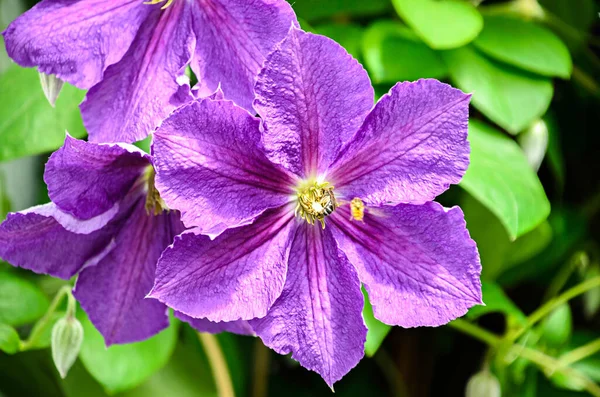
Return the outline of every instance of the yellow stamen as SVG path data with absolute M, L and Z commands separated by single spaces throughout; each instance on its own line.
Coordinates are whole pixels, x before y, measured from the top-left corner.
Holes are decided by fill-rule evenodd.
M 152 214 L 156 216 L 160 214 L 165 210 L 168 210 L 166 205 L 160 196 L 158 191 L 155 186 L 155 172 L 153 167 L 149 166 L 146 171 L 144 176 L 147 182 L 147 195 L 145 204 L 145 208 L 148 215 Z
M 161 3 L 165 1 L 166 0 L 152 0 L 144 2 L 144 4 L 152 5 Z M 165 4 L 160 8 L 163 9 L 163 10 L 167 8 L 171 5 L 174 0 L 167 0 Z
M 365 205 L 363 201 L 359 198 L 357 197 L 352 199 L 350 203 L 351 211 L 351 221 L 352 219 L 363 222 L 364 219 Z
M 314 224 L 317 219 L 320 222 L 323 228 L 325 228 L 324 218 L 332 213 L 338 205 L 333 192 L 334 187 L 327 182 L 318 182 L 314 180 L 302 182 L 298 187 L 297 192 L 297 205 L 295 211 L 295 215 L 299 216 L 310 224 Z

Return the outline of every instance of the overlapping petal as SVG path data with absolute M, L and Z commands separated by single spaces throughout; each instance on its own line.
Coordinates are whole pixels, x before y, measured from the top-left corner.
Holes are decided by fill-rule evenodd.
M 192 69 L 201 81 L 210 91 L 214 91 L 220 83 L 226 97 L 252 112 L 253 88 L 255 79 L 266 57 L 285 36 L 292 24 L 297 24 L 295 15 L 290 5 L 284 0 L 201 0 L 193 2 L 194 12 L 194 31 L 197 37 L 196 51 L 191 64 Z
M 174 309 L 194 318 L 205 318 L 213 322 L 245 320 L 264 316 L 273 303 L 279 296 L 284 285 L 290 244 L 290 237 L 294 229 L 293 213 L 288 207 L 267 211 L 250 225 L 228 230 L 213 240 L 205 236 L 192 233 L 185 233 L 175 239 L 175 243 L 165 251 L 159 261 L 156 276 L 156 283 L 149 296 L 158 299 Z
M 214 101 L 206 99 L 182 107 L 167 119 L 157 131 L 154 137 L 153 147 L 154 161 L 157 174 L 156 184 L 168 207 L 182 210 L 182 221 L 189 227 L 196 227 L 204 233 L 218 234 L 227 228 L 247 223 L 267 209 L 280 206 L 290 200 L 291 188 L 294 184 L 292 177 L 269 161 L 263 153 L 260 142 L 259 120 L 229 101 Z
M 303 177 L 315 176 L 325 171 L 336 157 L 340 149 L 356 132 L 373 106 L 374 94 L 366 70 L 339 45 L 329 38 L 318 36 L 292 28 L 286 38 L 268 58 L 257 79 L 255 107 L 265 123 L 264 141 L 269 157 L 275 162 Z
M 335 241 L 328 228 L 323 231 L 320 227 L 302 223 L 297 229 L 290 255 L 286 283 L 280 297 L 269 311 L 266 317 L 249 321 L 252 327 L 265 344 L 281 354 L 292 353 L 292 357 L 305 367 L 319 373 L 330 386 L 341 378 L 363 358 L 367 330 L 362 317 L 363 299 L 357 274 L 342 252 L 338 249 Z
M 224 332 L 228 332 L 243 335 L 255 335 L 253 330 L 247 321 L 242 320 L 227 322 L 215 322 L 205 319 L 197 319 L 176 311 L 174 315 L 181 320 L 190 324 L 195 329 L 200 332 L 203 332 L 215 334 Z
M 44 178 L 47 185 L 49 197 L 62 211 L 69 213 L 82 220 L 93 218 L 111 209 L 123 198 L 150 163 L 149 156 L 133 146 L 100 145 L 78 140 L 67 135 L 64 145 L 51 156 L 46 166 Z
M 468 166 L 469 146 L 467 140 L 468 105 L 470 97 L 459 90 L 433 79 L 424 79 L 413 83 L 406 82 L 395 85 L 387 95 L 383 96 L 369 115 L 358 133 L 344 149 L 329 173 L 327 178 L 338 188 L 337 192 L 349 199 L 359 197 L 371 205 L 406 203 L 420 204 L 432 200 L 452 184 L 458 183 Z
M 16 266 L 31 270 L 37 273 L 47 274 L 64 279 L 69 279 L 87 264 L 104 255 L 112 239 L 113 227 L 104 227 L 109 220 L 102 216 L 85 221 L 81 221 L 60 211 L 54 204 L 50 203 L 45 205 L 32 208 L 20 213 L 9 213 L 7 218 L 0 226 L 0 258 Z M 69 230 L 65 229 L 55 218 L 60 219 L 69 226 Z
M 101 80 L 105 69 L 120 60 L 130 46 L 140 26 L 151 12 L 160 12 L 160 5 L 145 5 L 141 0 L 43 0 L 10 24 L 3 34 L 9 56 L 20 65 L 26 67 L 38 67 L 39 71 L 49 74 L 54 74 L 76 86 L 85 89 L 89 88 Z
M 128 343 L 145 339 L 157 333 L 168 326 L 167 307 L 155 299 L 144 299 L 153 286 L 157 262 L 162 252 L 173 240 L 174 236 L 182 232 L 183 228 L 177 212 L 173 211 L 156 216 L 148 216 L 145 207 L 144 195 L 139 197 L 128 211 L 126 219 L 114 237 L 112 249 L 93 265 L 85 268 L 79 275 L 74 293 L 92 322 L 104 337 L 107 345 L 118 343 Z
M 129 50 L 119 62 L 107 68 L 102 81 L 90 89 L 85 100 L 81 105 L 82 116 L 91 141 L 96 142 L 133 142 L 144 138 L 157 127 L 161 120 L 177 107 L 193 99 L 189 89 L 189 84 L 181 84 L 177 81 L 185 76 L 184 72 L 193 52 L 195 39 L 192 29 L 192 4 L 188 1 L 176 1 L 164 11 L 150 15 L 141 27 Z
M 387 324 L 406 327 L 427 326 L 438 326 L 465 314 L 472 305 L 481 304 L 480 263 L 476 245 L 467 232 L 462 211 L 457 207 L 446 210 L 434 201 L 423 205 L 400 204 L 394 207 L 388 206 L 378 208 L 373 211 L 368 209 L 363 222 L 348 220 L 352 217 L 347 206 L 340 207 L 331 217 L 331 229 L 340 247 L 357 270 L 361 281 L 365 284 L 376 318 Z

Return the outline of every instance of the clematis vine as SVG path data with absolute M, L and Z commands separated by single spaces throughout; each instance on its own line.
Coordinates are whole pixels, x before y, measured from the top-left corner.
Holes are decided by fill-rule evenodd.
M 157 261 L 162 252 L 184 228 L 178 212 L 166 210 L 154 185 L 154 172 L 149 155 L 130 145 L 99 145 L 78 140 L 67 136 L 64 146 L 52 155 L 47 163 L 44 178 L 47 184 L 51 203 L 10 214 L 0 226 L 0 257 L 16 266 L 67 280 L 78 274 L 74 295 L 104 338 L 107 345 L 137 341 L 153 335 L 168 326 L 167 307 L 156 300 L 144 298 L 153 286 Z
M 20 65 L 26 67 L 37 67 L 40 72 L 54 75 L 80 88 L 89 90 L 81 108 L 83 120 L 92 142 L 133 142 L 144 138 L 176 107 L 193 99 L 185 72 L 189 64 L 200 82 L 198 87 L 204 95 L 215 91 L 220 82 L 225 95 L 251 111 L 254 80 L 267 54 L 284 38 L 292 23 L 297 23 L 292 8 L 285 0 L 43 0 L 38 4 L 11 23 L 3 34 L 9 56 Z
M 373 107 L 374 93 L 365 70 L 344 49 L 330 39 L 291 28 L 287 36 L 267 58 L 255 86 L 257 118 L 229 101 L 204 99 L 183 106 L 168 117 L 156 131 L 153 144 L 156 185 L 168 207 L 180 210 L 183 223 L 191 229 L 177 237 L 159 259 L 155 285 L 149 295 L 192 318 L 218 322 L 246 322 L 265 344 L 281 354 L 291 354 L 302 366 L 318 372 L 331 387 L 362 359 L 367 329 L 362 318 L 363 300 L 361 282 L 366 288 L 376 317 L 384 323 L 406 327 L 442 325 L 462 315 L 472 306 L 481 303 L 479 254 L 466 229 L 461 208 L 445 208 L 431 200 L 459 181 L 470 163 L 467 130 L 469 95 L 433 79 L 397 84 Z

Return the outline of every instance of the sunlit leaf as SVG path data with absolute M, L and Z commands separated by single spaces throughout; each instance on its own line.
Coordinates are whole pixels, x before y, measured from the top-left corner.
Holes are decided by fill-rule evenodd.
M 483 26 L 483 18 L 475 7 L 466 1 L 450 0 L 441 1 L 429 0 L 391 0 L 398 13 L 408 25 L 412 27 L 423 40 L 434 49 L 448 49 L 460 47 L 472 41 L 479 33 Z
M 13 354 L 19 351 L 20 340 L 19 336 L 14 328 L 6 324 L 0 324 L 0 350 L 8 354 Z
M 533 229 L 547 217 L 550 211 L 550 205 L 543 188 L 537 176 L 531 169 L 522 151 L 514 141 L 482 123 L 474 121 L 469 124 L 469 139 L 471 146 L 471 163 L 460 185 L 494 213 L 506 228 L 510 237 L 515 238 Z
M 548 346 L 555 347 L 559 347 L 565 345 L 570 339 L 572 331 L 572 316 L 570 306 L 566 303 L 564 303 L 551 312 L 542 322 L 540 328 L 541 336 Z
M 549 76 L 557 76 L 568 79 L 572 71 L 572 61 L 566 45 L 553 33 L 545 27 L 521 19 L 503 16 L 486 16 L 485 20 L 484 29 L 474 42 L 476 47 L 491 57 L 529 71 Z
M 325 24 L 316 26 L 315 31 L 316 33 L 330 37 L 344 47 L 355 59 L 359 59 L 361 57 L 360 50 L 360 46 L 363 34 L 363 30 L 359 25 L 353 24 L 343 24 L 337 23 L 335 24 Z
M 171 326 L 157 335 L 145 341 L 121 345 L 113 345 L 106 349 L 103 337 L 94 327 L 85 315 L 80 315 L 84 331 L 84 341 L 81 349 L 80 358 L 88 371 L 110 393 L 127 390 L 139 385 L 160 369 L 168 362 L 177 341 L 177 322 L 172 322 Z
M 84 92 L 70 85 L 65 85 L 58 99 L 54 108 L 49 104 L 40 85 L 38 73 L 35 69 L 26 69 L 14 65 L 0 75 L 0 92 L 2 93 L 0 101 L 0 161 L 43 153 L 55 150 L 63 144 L 66 130 L 73 136 L 80 138 L 86 135 L 82 122 L 78 105 L 84 97 Z
M 36 285 L 11 273 L 4 272 L 0 274 L 0 322 L 12 326 L 18 326 L 34 322 L 41 317 L 46 311 L 49 305 L 48 300 Z
M 438 54 L 425 44 L 406 26 L 394 21 L 378 21 L 371 25 L 365 32 L 362 43 L 363 55 L 366 67 L 374 83 L 394 83 L 398 81 L 413 80 L 420 78 L 443 78 L 447 73 L 447 69 Z
M 511 133 L 516 134 L 520 132 L 545 113 L 553 96 L 553 87 L 550 79 L 529 73 L 492 60 L 483 55 L 472 46 L 467 46 L 462 48 L 444 52 L 443 57 L 449 68 L 450 75 L 453 82 L 457 87 L 466 92 L 473 93 L 472 104 L 490 119 Z

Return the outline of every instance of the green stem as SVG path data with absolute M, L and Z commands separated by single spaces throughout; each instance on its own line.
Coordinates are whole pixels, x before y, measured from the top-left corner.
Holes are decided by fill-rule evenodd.
M 547 302 L 559 293 L 563 288 L 566 284 L 573 273 L 576 269 L 578 263 L 582 261 L 581 255 L 585 255 L 585 253 L 578 252 L 568 259 L 566 263 L 559 271 L 552 281 L 545 294 L 542 302 Z
M 528 317 L 526 326 L 515 331 L 506 336 L 505 339 L 507 343 L 511 343 L 518 339 L 524 333 L 539 321 L 555 309 L 561 305 L 593 288 L 600 286 L 600 276 L 590 279 L 571 288 L 555 298 L 551 299 L 535 311 Z
M 201 343 L 208 358 L 217 390 L 218 395 L 221 397 L 235 397 L 235 395 L 227 364 L 221 348 L 215 335 L 206 333 L 198 333 L 198 336 Z
M 493 347 L 497 346 L 501 343 L 502 339 L 498 336 L 476 325 L 465 320 L 457 319 L 447 324 L 451 327 L 454 328 L 479 340 Z
M 29 349 L 36 344 L 38 340 L 52 320 L 52 316 L 57 309 L 62 300 L 65 295 L 69 297 L 68 309 L 75 305 L 75 300 L 71 293 L 72 285 L 65 285 L 58 291 L 45 314 L 35 325 L 27 340 L 21 342 L 20 346 L 21 352 Z M 72 299 L 73 303 L 70 303 Z
M 254 376 L 252 396 L 255 397 L 265 397 L 268 393 L 268 376 L 270 360 L 270 351 L 265 347 L 260 338 L 256 338 L 254 352 Z
M 568 366 L 574 363 L 584 359 L 600 351 L 600 337 L 598 339 L 580 347 L 570 351 L 562 355 L 559 359 L 560 365 L 564 367 Z

